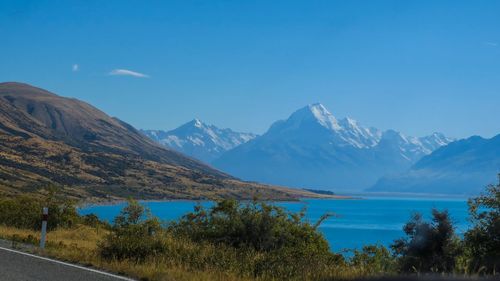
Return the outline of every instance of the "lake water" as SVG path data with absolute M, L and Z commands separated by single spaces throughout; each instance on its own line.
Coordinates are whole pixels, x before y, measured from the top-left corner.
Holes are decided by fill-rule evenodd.
M 369 197 L 357 200 L 338 200 L 310 199 L 297 202 L 279 202 L 275 204 L 293 211 L 299 211 L 305 206 L 307 210 L 307 218 L 314 223 L 325 213 L 332 212 L 338 215 L 324 222 L 319 229 L 325 236 L 334 251 L 345 251 L 349 254 L 345 249 L 359 249 L 364 245 L 377 243 L 388 246 L 394 240 L 403 236 L 402 227 L 414 212 L 421 212 L 426 219 L 430 218 L 432 207 L 440 210 L 447 209 L 450 213 L 459 234 L 463 233 L 468 225 L 467 216 L 468 218 L 467 199 L 416 198 Z M 190 201 L 167 201 L 163 202 L 141 202 L 150 208 L 153 214 L 165 221 L 176 219 L 191 211 L 197 203 Z M 80 209 L 81 214 L 94 213 L 100 218 L 111 222 L 124 206 L 124 204 L 116 205 L 102 205 L 90 206 Z M 205 206 L 210 206 L 212 202 L 201 202 Z

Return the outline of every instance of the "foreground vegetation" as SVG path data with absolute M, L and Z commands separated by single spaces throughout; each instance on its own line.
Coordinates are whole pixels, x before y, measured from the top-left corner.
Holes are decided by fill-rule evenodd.
M 131 200 L 111 225 L 101 221 L 95 215 L 79 216 L 73 202 L 57 198 L 53 192 L 44 198 L 22 197 L 0 199 L 0 237 L 18 243 L 39 244 L 40 210 L 42 206 L 49 206 L 50 213 L 48 225 L 49 229 L 47 248 L 42 254 L 123 274 L 143 280 L 334 280 L 387 275 L 435 273 L 454 276 L 475 275 L 499 275 L 500 264 L 500 186 L 489 186 L 484 195 L 469 201 L 472 225 L 462 238 L 458 236 L 447 211 L 432 210 L 432 221 L 426 221 L 416 213 L 404 227 L 405 237 L 397 240 L 388 248 L 378 245 L 370 245 L 355 251 L 350 258 L 331 252 L 327 242 L 317 228 L 327 216 L 322 217 L 319 222 L 310 222 L 305 219 L 305 212 L 293 213 L 272 205 L 256 201 L 245 203 L 229 200 L 220 201 L 209 210 L 199 206 L 191 213 L 172 223 L 162 223 L 138 202 Z

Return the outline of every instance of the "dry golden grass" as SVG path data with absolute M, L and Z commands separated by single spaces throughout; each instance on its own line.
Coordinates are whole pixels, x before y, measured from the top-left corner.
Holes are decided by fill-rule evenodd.
M 236 272 L 226 271 L 210 267 L 200 270 L 184 265 L 181 258 L 173 259 L 155 259 L 140 263 L 132 261 L 110 261 L 102 259 L 99 255 L 98 250 L 99 242 L 107 235 L 107 230 L 95 228 L 83 225 L 78 225 L 70 229 L 58 229 L 47 233 L 47 248 L 43 252 L 33 248 L 35 253 L 65 261 L 96 268 L 142 280 L 171 281 L 207 281 L 211 280 L 224 281 L 266 281 L 275 279 L 263 278 L 255 278 L 251 276 L 242 276 Z M 4 226 L 0 225 L 0 238 L 8 240 L 15 240 L 19 242 L 38 243 L 40 232 Z M 367 272 L 361 268 L 357 268 L 345 266 L 333 267 L 335 268 L 321 269 L 326 280 L 344 280 L 367 276 Z M 170 241 L 178 244 L 178 249 L 192 248 L 186 252 L 202 250 L 197 254 L 201 256 L 212 255 L 217 249 L 212 246 L 198 248 L 193 244 L 187 241 Z M 303 276 L 303 280 L 315 280 L 309 276 Z
M 100 258 L 97 251 L 99 241 L 107 234 L 106 230 L 98 229 L 83 225 L 79 225 L 70 229 L 60 229 L 53 231 L 47 233 L 47 247 L 45 251 L 34 250 L 36 253 L 65 261 L 93 267 L 143 280 L 172 281 L 190 281 L 195 280 L 206 281 L 210 280 L 231 281 L 245 281 L 256 280 L 251 278 L 244 278 L 231 273 L 221 272 L 216 270 L 194 271 L 191 269 L 165 262 L 161 260 L 156 261 L 152 260 L 144 263 L 138 263 L 131 261 L 107 261 Z M 40 237 L 40 232 L 4 226 L 0 225 L 0 238 L 8 240 L 24 241 L 31 242 L 38 241 Z
M 76 244 L 79 248 L 83 248 L 87 250 L 96 250 L 96 242 L 101 239 L 107 234 L 106 230 L 98 229 L 83 225 L 79 225 L 70 229 L 58 229 L 47 233 L 47 243 L 53 245 L 71 245 Z M 29 237 L 33 237 L 37 240 L 40 240 L 40 231 L 35 231 L 5 226 L 0 226 L 0 237 L 6 239 L 11 239 L 16 236 L 24 240 Z

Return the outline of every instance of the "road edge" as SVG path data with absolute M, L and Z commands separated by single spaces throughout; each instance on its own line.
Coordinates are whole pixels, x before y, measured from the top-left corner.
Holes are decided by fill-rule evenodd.
M 104 275 L 122 280 L 131 281 L 135 281 L 137 280 L 126 277 L 99 270 L 82 266 L 61 261 L 49 258 L 36 255 L 16 250 L 8 248 L 2 247 L 0 245 L 0 250 L 8 251 L 9 252 L 27 256 L 38 259 L 55 263 L 62 265 L 79 269 L 87 271 Z

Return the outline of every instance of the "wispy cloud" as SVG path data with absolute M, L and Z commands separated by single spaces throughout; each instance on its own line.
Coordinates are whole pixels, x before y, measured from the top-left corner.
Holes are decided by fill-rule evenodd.
M 75 72 L 79 71 L 79 65 L 77 64 L 73 64 L 72 67 L 72 71 Z
M 130 76 L 140 78 L 149 78 L 149 75 L 125 69 L 115 69 L 110 72 L 109 71 L 109 75 L 116 76 Z
M 498 45 L 498 43 L 497 42 L 493 42 L 487 41 L 488 42 L 483 42 L 484 45 L 492 47 L 497 47 Z

